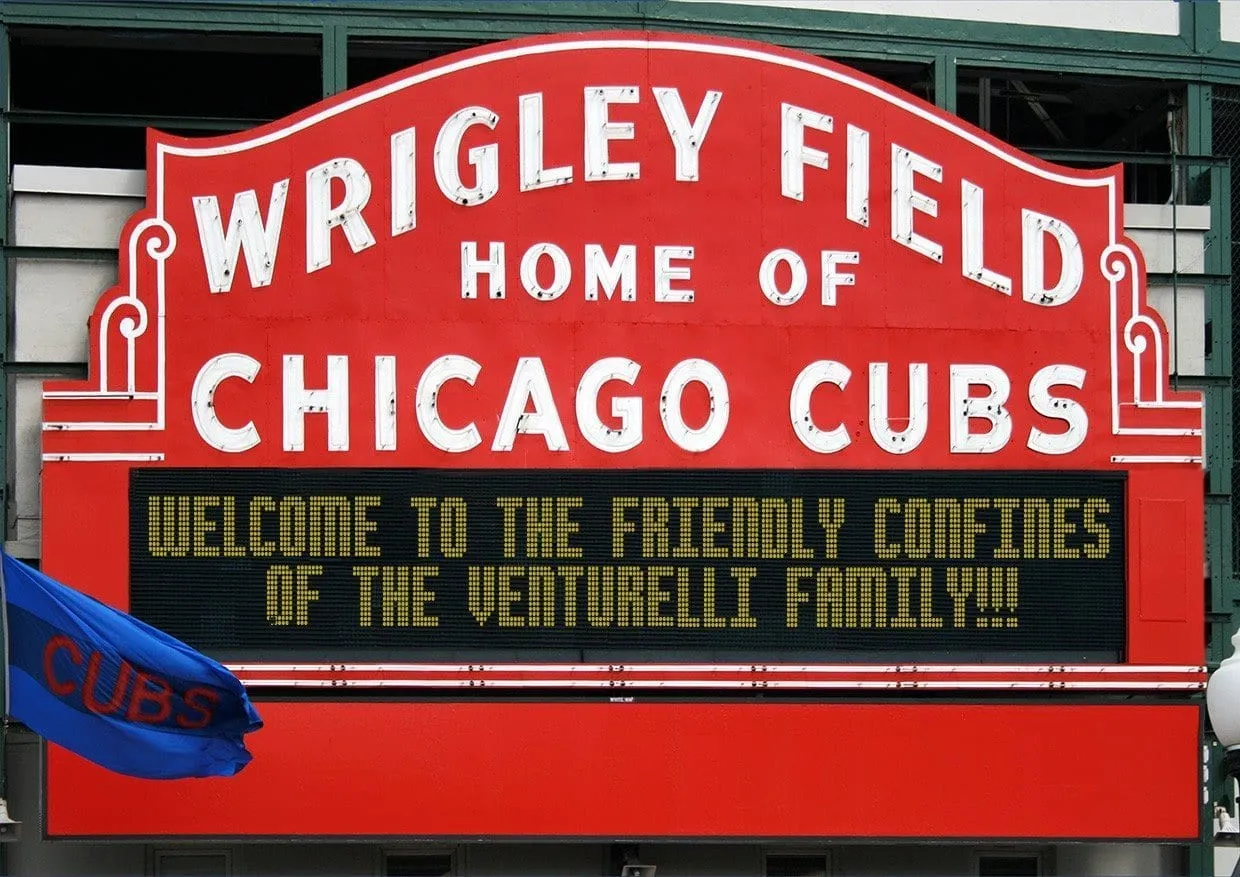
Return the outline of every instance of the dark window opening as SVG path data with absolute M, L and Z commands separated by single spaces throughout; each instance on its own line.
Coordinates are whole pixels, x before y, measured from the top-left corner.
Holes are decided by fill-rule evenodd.
M 1040 873 L 1040 861 L 1037 855 L 985 855 L 979 857 L 977 873 L 978 877 L 1037 877 Z
M 11 30 L 11 104 L 12 109 L 78 113 L 271 120 L 295 111 L 321 98 L 322 85 L 320 41 L 316 37 L 42 28 Z
M 824 877 L 828 873 L 827 866 L 827 859 L 825 854 L 784 854 L 779 855 L 767 855 L 765 862 L 765 871 L 766 877 Z
M 226 853 L 159 850 L 155 852 L 155 877 L 227 877 L 230 871 L 229 858 Z
M 145 147 L 146 129 L 138 124 L 125 126 L 57 124 L 14 122 L 10 129 L 10 164 L 116 168 L 141 170 L 145 168 Z M 205 136 L 204 131 L 170 128 L 165 128 L 166 133 L 184 137 Z
M 145 167 L 145 130 L 141 127 L 121 127 L 36 124 L 16 122 L 12 124 L 10 131 L 10 157 L 14 165 L 35 165 L 78 166 L 141 169 Z
M 884 82 L 897 87 L 921 99 L 932 102 L 934 98 L 933 91 L 933 74 L 929 65 L 917 63 L 857 58 L 840 58 L 835 60 L 841 64 L 869 75 Z
M 385 877 L 446 877 L 453 872 L 452 854 L 389 854 L 385 860 Z
M 1116 77 L 1076 75 L 1064 73 L 981 70 L 961 70 L 958 79 L 958 115 L 1014 145 L 1024 148 L 1092 149 L 1114 151 L 1170 152 L 1167 111 L 1184 106 L 1184 89 L 1182 84 Z
M 320 40 L 316 37 L 45 28 L 11 30 L 10 108 L 13 112 L 11 155 L 12 163 L 144 168 L 145 122 L 194 137 L 238 130 L 287 115 L 321 99 L 322 86 Z M 76 124 L 72 116 L 86 116 L 89 124 Z
M 363 39 L 351 38 L 348 43 L 347 78 L 350 89 L 435 58 L 483 44 L 481 41 L 419 40 L 406 41 L 402 40 Z
M 1163 203 L 1172 196 L 1171 152 L 1183 152 L 1183 112 L 1185 89 L 1182 83 L 1041 71 L 961 70 L 958 77 L 957 112 L 963 118 L 1008 143 L 1029 151 L 1050 153 L 1053 160 L 1073 164 L 1054 158 L 1054 153 L 1086 150 L 1115 153 L 1141 153 L 1168 157 L 1166 162 L 1125 164 L 1126 201 L 1130 203 Z M 1098 167 L 1115 162 L 1105 161 L 1088 166 Z
M 1186 167 L 1179 168 L 1180 186 L 1172 187 L 1171 159 L 1169 154 L 1165 163 L 1149 164 L 1141 162 L 1124 162 L 1124 186 L 1123 199 L 1126 204 L 1167 204 L 1176 187 L 1176 203 L 1199 203 L 1196 196 L 1184 190 L 1183 185 L 1186 178 Z M 1080 169 L 1102 169 L 1122 162 L 1111 159 L 1090 160 L 1052 155 L 1043 157 L 1061 166 Z M 1038 151 L 1034 149 L 1033 154 L 1037 155 Z

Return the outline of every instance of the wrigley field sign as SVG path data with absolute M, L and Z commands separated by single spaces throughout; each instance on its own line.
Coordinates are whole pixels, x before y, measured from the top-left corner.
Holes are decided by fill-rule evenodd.
M 147 208 L 128 225 L 120 286 L 102 297 L 91 323 L 93 366 L 89 380 L 46 385 L 44 451 L 47 482 L 88 496 L 112 542 L 92 554 L 99 596 L 273 684 L 304 672 L 329 685 L 369 666 L 526 680 L 546 667 L 694 666 L 852 665 L 1041 667 L 1047 662 L 1192 666 L 1200 635 L 1187 595 L 1200 590 L 1201 399 L 1169 388 L 1167 328 L 1145 300 L 1143 263 L 1124 235 L 1119 170 L 1072 171 L 1031 158 L 884 84 L 826 62 L 740 42 L 624 34 L 531 40 L 454 56 L 396 75 L 255 131 L 202 141 L 151 134 Z M 54 508 L 48 518 L 51 566 L 75 564 L 70 540 Z

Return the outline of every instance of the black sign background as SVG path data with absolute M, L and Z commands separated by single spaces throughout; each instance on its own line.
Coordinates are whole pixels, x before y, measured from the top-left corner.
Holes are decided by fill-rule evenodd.
M 599 661 L 682 660 L 697 661 L 1122 660 L 1125 637 L 1124 479 L 1122 473 L 597 470 L 199 469 L 134 469 L 130 489 L 131 610 L 137 617 L 224 660 L 308 660 Z M 280 505 L 291 525 L 313 497 L 372 497 L 362 516 L 375 525 L 364 539 L 380 556 L 357 557 L 356 510 L 346 514 L 335 547 L 348 543 L 348 557 L 280 556 Z M 970 498 L 981 526 L 972 559 L 935 558 L 934 541 L 949 547 L 960 533 L 931 519 L 929 558 L 880 557 L 875 549 L 875 502 L 886 497 L 887 544 L 900 545 L 907 515 L 938 505 L 958 509 Z M 735 542 L 743 554 L 767 540 L 769 556 L 803 544 L 802 557 L 671 557 L 680 537 L 676 498 L 726 497 L 713 514 L 721 529 L 713 541 L 724 554 L 733 551 L 732 509 L 760 526 Z M 998 498 L 1006 500 L 1016 553 L 1021 555 L 1026 504 L 1053 511 L 1055 499 L 1068 500 L 1060 519 L 1075 525 L 1075 532 L 1044 531 L 1030 542 L 1034 554 L 1080 555 L 1072 559 L 994 557 L 1001 544 Z M 562 513 L 578 532 L 533 539 L 534 553 L 579 548 L 580 557 L 528 557 L 523 504 L 531 498 L 580 497 Z M 384 600 L 383 575 L 357 572 L 355 567 L 438 566 L 424 586 L 435 594 L 429 602 Z M 449 527 L 443 544 L 435 508 L 426 514 L 432 526 L 422 541 L 412 497 L 461 497 L 467 510 L 463 547 Z M 577 571 L 574 612 L 567 609 L 563 574 L 541 590 L 531 619 L 528 579 L 518 573 L 504 591 L 499 565 Z M 667 506 L 668 555 L 643 558 L 643 500 L 654 523 Z M 1002 571 L 1003 586 L 953 599 L 948 587 L 981 568 Z M 828 523 L 837 498 L 845 504 L 836 558 L 825 558 L 827 528 L 818 518 L 819 499 L 827 500 Z M 636 528 L 624 537 L 624 557 L 613 557 L 613 497 L 638 498 L 621 516 Z M 254 497 L 265 497 L 258 533 L 274 556 L 251 555 L 250 509 Z M 786 515 L 796 531 L 794 498 L 801 500 L 803 538 L 780 537 L 776 522 Z M 797 577 L 796 625 L 790 628 L 788 570 L 793 566 L 812 570 Z M 522 506 L 511 513 L 508 557 L 499 497 L 521 497 Z M 311 539 L 294 526 L 286 528 L 285 547 L 295 556 Z M 818 626 L 818 584 L 842 601 L 834 618 L 829 602 Z M 684 545 L 702 545 L 702 514 L 694 512 Z M 656 600 L 633 577 L 644 583 L 652 566 L 673 567 L 655 582 Z M 714 568 L 714 613 L 706 605 L 705 569 Z M 738 579 L 749 578 L 749 613 L 738 606 Z M 1080 504 L 1093 498 L 1092 532 L 1085 531 Z M 297 590 L 296 566 L 321 566 Z M 164 519 L 150 534 L 152 500 Z M 416 626 L 419 606 L 437 626 Z M 469 596 L 469 567 L 475 567 L 473 613 Z M 622 597 L 615 588 L 618 575 L 631 583 Z M 396 573 L 389 573 L 389 596 L 401 585 Z M 662 552 L 657 529 L 651 528 L 653 551 Z M 761 501 L 768 499 L 763 537 Z

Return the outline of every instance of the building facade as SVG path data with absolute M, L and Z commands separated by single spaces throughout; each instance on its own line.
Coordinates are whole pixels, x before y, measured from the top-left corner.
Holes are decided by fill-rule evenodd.
M 23 837 L 0 848 L 11 874 L 619 874 L 625 866 L 671 874 L 1228 874 L 1235 857 L 1214 841 L 1216 803 L 1236 812 L 1203 711 L 1203 682 L 1235 631 L 1232 158 L 1240 149 L 1240 2 L 1019 2 L 205 3 L 5 3 L 0 8 L 7 183 L 3 227 L 6 550 L 221 657 L 251 686 L 268 726 L 252 738 L 257 760 L 234 780 L 150 784 L 113 778 L 12 725 L 4 737 L 4 790 Z M 1008 563 L 973 568 L 977 543 Z

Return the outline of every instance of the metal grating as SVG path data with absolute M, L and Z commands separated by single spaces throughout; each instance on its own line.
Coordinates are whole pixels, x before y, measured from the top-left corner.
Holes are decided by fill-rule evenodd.
M 1234 166 L 1240 158 L 1240 87 L 1216 86 L 1213 90 L 1212 146 L 1214 154 L 1231 159 Z M 1233 410 L 1233 460 L 1240 456 L 1240 381 L 1233 377 L 1231 386 Z M 1240 246 L 1232 249 L 1230 271 L 1233 279 L 1231 283 L 1231 299 L 1233 313 L 1240 313 Z M 1229 232 L 1234 241 L 1240 235 L 1240 211 L 1232 210 Z M 1233 173 L 1231 179 L 1231 204 L 1237 204 L 1240 197 L 1240 176 Z M 1240 536 L 1240 503 L 1233 503 L 1232 510 L 1233 535 Z M 1233 466 L 1231 492 L 1233 496 L 1240 495 L 1240 466 Z M 1233 321 L 1231 342 L 1232 350 L 1240 349 L 1240 321 Z M 1233 538 L 1233 564 L 1240 567 L 1240 538 Z

